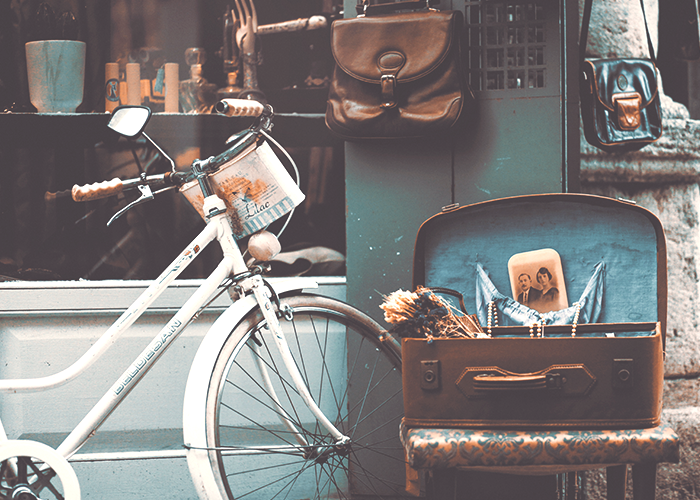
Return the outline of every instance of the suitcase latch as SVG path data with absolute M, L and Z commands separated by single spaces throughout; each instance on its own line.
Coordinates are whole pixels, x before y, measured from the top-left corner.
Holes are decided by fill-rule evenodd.
M 613 363 L 612 386 L 614 388 L 632 388 L 634 384 L 634 359 L 614 359 Z
M 424 390 L 440 390 L 440 360 L 425 360 L 421 362 L 421 372 L 420 387 Z

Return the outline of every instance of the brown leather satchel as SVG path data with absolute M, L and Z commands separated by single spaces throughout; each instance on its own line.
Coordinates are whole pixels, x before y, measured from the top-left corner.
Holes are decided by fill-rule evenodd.
M 581 81 L 580 86 L 581 112 L 585 137 L 588 142 L 602 150 L 623 152 L 637 150 L 660 138 L 662 134 L 662 117 L 656 71 L 654 50 L 644 16 L 650 59 L 621 58 L 617 59 L 584 59 L 592 4 L 592 0 L 585 1 L 580 44 Z M 643 14 L 644 10 L 643 0 L 640 0 Z
M 463 14 L 458 11 L 437 11 L 432 9 L 398 13 L 386 13 L 396 9 L 413 9 L 427 6 L 427 0 L 371 5 L 365 0 L 360 17 L 334 21 L 331 30 L 331 44 L 336 66 L 330 87 L 326 115 L 326 124 L 335 133 L 347 140 L 401 138 L 418 137 L 446 132 L 470 106 L 474 98 L 467 84 L 461 56 L 461 33 L 463 29 Z

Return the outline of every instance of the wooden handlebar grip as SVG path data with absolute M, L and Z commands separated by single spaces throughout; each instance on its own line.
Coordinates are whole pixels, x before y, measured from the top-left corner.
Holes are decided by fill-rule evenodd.
M 115 178 L 109 181 L 105 181 L 82 186 L 74 185 L 71 192 L 72 197 L 74 201 L 79 202 L 94 200 L 105 198 L 118 194 L 122 191 L 123 187 L 122 180 L 118 178 Z
M 215 108 L 218 113 L 228 116 L 245 116 L 256 117 L 261 115 L 264 109 L 264 105 L 258 101 L 243 99 L 223 99 L 216 104 Z

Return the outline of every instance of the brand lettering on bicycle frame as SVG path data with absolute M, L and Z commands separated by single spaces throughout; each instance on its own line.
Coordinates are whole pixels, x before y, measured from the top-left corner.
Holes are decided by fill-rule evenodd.
M 165 347 L 174 333 L 177 331 L 182 324 L 182 322 L 178 320 L 173 320 L 168 326 L 166 331 L 162 332 L 159 337 L 152 342 L 150 346 L 150 350 L 138 358 L 132 365 L 128 373 L 120 383 L 115 391 L 115 395 L 119 395 L 125 389 L 138 373 L 142 370 L 161 348 Z

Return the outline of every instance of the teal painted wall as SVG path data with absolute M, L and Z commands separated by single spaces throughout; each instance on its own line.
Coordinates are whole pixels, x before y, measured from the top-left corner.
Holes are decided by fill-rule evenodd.
M 485 200 L 523 194 L 575 191 L 578 177 L 578 105 L 575 72 L 578 5 L 570 0 L 533 0 L 524 4 L 528 10 L 519 13 L 500 2 L 470 2 L 454 0 L 440 5 L 444 9 L 461 9 L 465 14 L 465 31 L 471 48 L 468 52 L 472 86 L 477 101 L 475 114 L 453 140 L 445 137 L 405 141 L 368 141 L 345 144 L 347 217 L 347 257 L 348 301 L 373 317 L 380 320 L 382 296 L 401 288 L 410 290 L 414 237 L 422 222 L 453 202 L 465 205 Z M 509 88 L 509 79 L 517 70 L 528 76 L 528 62 L 518 59 L 523 67 L 509 67 L 518 58 L 510 57 L 518 51 L 527 58 L 541 48 L 541 59 L 528 59 L 531 69 L 540 70 L 543 77 L 531 88 Z M 502 74 L 503 89 L 493 89 L 492 74 Z M 346 18 L 354 14 L 354 2 L 346 1 Z M 528 20 L 535 10 L 537 19 L 534 24 Z M 492 59 L 493 49 L 502 55 Z M 494 38 L 492 29 L 502 34 Z M 492 6 L 502 6 L 497 13 Z M 531 31 L 533 25 L 540 31 Z

